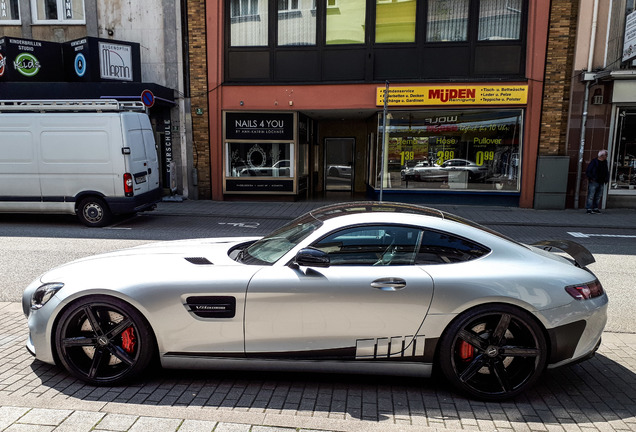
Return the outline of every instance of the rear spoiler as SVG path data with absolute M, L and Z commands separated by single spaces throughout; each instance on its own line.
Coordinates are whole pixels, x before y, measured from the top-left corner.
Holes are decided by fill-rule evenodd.
M 595 260 L 591 252 L 586 248 L 578 243 L 567 240 L 546 240 L 534 243 L 530 246 L 535 246 L 547 251 L 552 251 L 552 249 L 558 249 L 566 253 L 573 258 L 577 265 L 583 268 L 595 262 Z

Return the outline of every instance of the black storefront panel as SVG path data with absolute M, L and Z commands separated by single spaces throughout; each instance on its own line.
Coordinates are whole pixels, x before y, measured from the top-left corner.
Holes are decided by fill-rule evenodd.
M 62 47 L 59 43 L 10 37 L 0 37 L 0 81 L 27 82 L 53 82 L 64 81 L 64 70 L 62 54 Z
M 141 82 L 140 44 L 138 43 L 90 37 L 86 37 L 63 44 L 64 60 L 64 68 L 66 76 L 66 81 L 77 82 Z

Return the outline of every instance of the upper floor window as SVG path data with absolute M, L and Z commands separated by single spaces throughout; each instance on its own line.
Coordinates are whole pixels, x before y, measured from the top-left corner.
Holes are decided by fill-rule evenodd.
M 85 24 L 85 19 L 84 0 L 32 0 L 33 20 L 34 24 L 49 24 L 53 23 L 74 24 Z
M 468 34 L 469 0 L 428 0 L 428 13 L 427 42 L 449 42 L 466 41 Z
M 0 0 L 0 25 L 20 24 L 19 1 L 17 0 Z
M 326 44 L 330 45 L 337 44 L 365 44 L 366 0 L 357 0 L 337 1 L 327 0 L 326 17 Z
M 399 1 L 393 0 L 376 0 L 376 16 L 375 43 L 410 43 L 415 42 L 416 28 L 416 0 L 403 0 Z
M 230 11 L 231 25 L 230 29 L 231 41 L 231 46 L 264 46 L 268 45 L 268 0 L 230 0 Z
M 478 40 L 516 40 L 520 38 L 520 31 L 522 8 L 522 0 L 481 0 L 479 14 L 479 29 Z
M 316 23 L 315 0 L 278 0 L 278 46 L 316 45 Z

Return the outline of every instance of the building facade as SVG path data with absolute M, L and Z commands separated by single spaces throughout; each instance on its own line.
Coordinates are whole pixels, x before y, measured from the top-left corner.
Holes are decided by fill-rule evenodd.
M 0 100 L 45 99 L 97 99 L 110 98 L 127 101 L 141 101 L 141 94 L 146 90 L 154 97 L 148 111 L 154 127 L 161 164 L 163 186 L 167 193 L 196 196 L 196 188 L 193 179 L 193 162 L 189 99 L 189 85 L 185 84 L 189 73 L 184 62 L 184 29 L 181 2 L 177 0 L 138 2 L 113 2 L 98 0 L 0 0 Z M 38 67 L 24 69 L 30 65 Z
M 578 31 L 571 98 L 571 108 L 568 125 L 567 150 L 571 160 L 568 185 L 568 205 L 577 208 L 584 208 L 587 189 L 585 169 L 591 160 L 597 156 L 599 150 L 607 149 L 609 153 L 608 160 L 610 172 L 609 181 L 605 186 L 603 206 L 607 208 L 618 207 L 636 208 L 636 23 L 635 2 L 631 0 L 613 0 L 608 2 L 595 0 L 581 0 L 581 11 L 578 21 Z
M 202 184 L 202 172 L 209 173 L 210 197 L 215 200 L 266 197 L 278 199 L 302 199 L 326 196 L 346 198 L 355 195 L 378 199 L 423 202 L 485 203 L 546 208 L 565 200 L 565 180 L 561 189 L 535 187 L 538 167 L 550 175 L 555 167 L 541 168 L 541 156 L 564 156 L 574 49 L 564 45 L 573 45 L 578 1 L 480 0 L 286 0 L 208 0 L 205 4 L 207 93 L 207 114 L 198 117 L 193 103 L 193 127 L 201 123 L 209 132 L 209 170 L 199 162 L 199 190 L 208 187 Z M 563 74 L 558 81 L 551 81 L 548 89 L 547 74 Z M 190 33 L 198 21 L 189 13 Z M 190 71 L 198 62 L 190 55 Z M 195 141 L 195 153 L 201 153 Z

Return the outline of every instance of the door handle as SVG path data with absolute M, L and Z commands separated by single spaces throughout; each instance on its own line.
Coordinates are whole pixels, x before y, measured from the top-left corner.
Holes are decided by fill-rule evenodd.
M 394 278 L 390 277 L 388 278 L 384 278 L 378 279 L 374 281 L 369 285 L 374 288 L 379 289 L 383 291 L 397 291 L 402 289 L 406 287 L 406 280 L 399 278 Z

